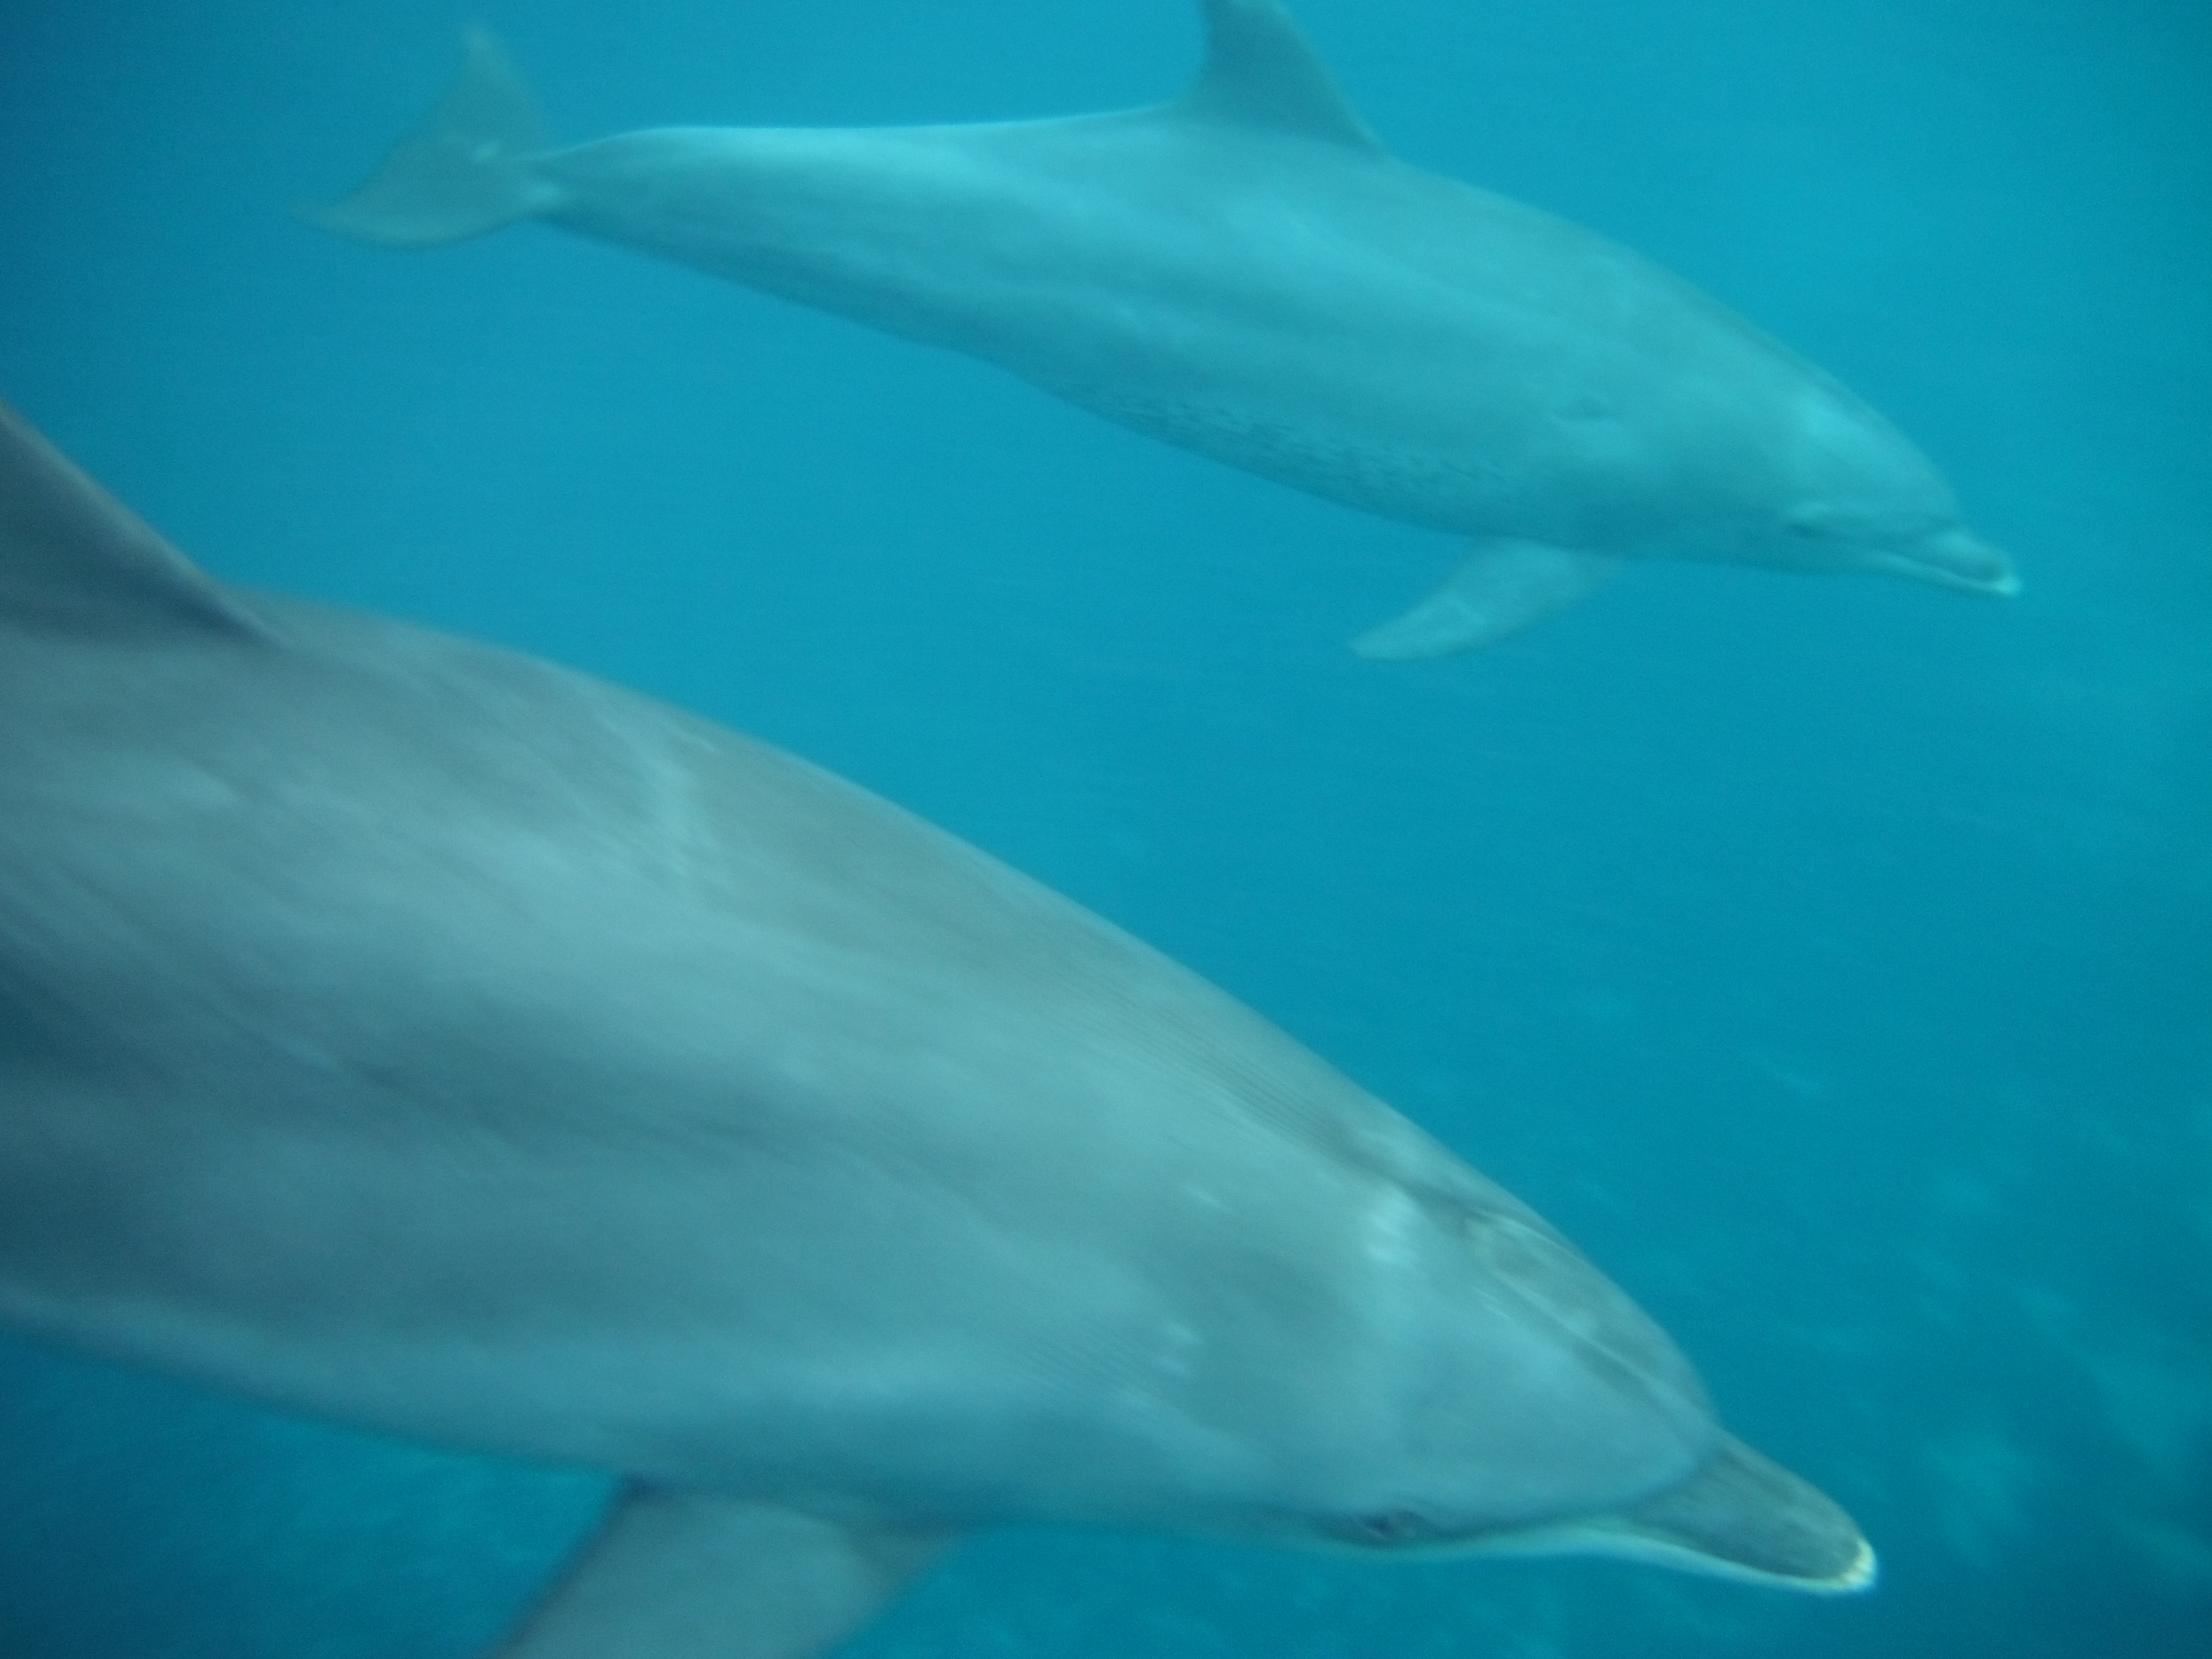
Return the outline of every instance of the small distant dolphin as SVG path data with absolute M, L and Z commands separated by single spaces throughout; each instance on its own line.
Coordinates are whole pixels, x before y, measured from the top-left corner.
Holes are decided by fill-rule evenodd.
M 957 1534 L 1002 1522 L 1091 1522 L 1401 1554 L 1607 1553 L 1819 1592 L 1865 1587 L 1875 1556 L 1837 1505 L 1720 1430 L 1695 1374 L 1663 1334 L 1534 1213 L 1249 1011 L 1105 922 L 892 805 L 761 744 L 554 665 L 398 623 L 228 589 L 205 576 L 0 406 L 0 1322 L 291 1407 L 448 1444 L 616 1470 L 630 1482 L 598 1537 L 504 1652 L 514 1659 L 794 1659 L 854 1628 Z
M 674 130 L 635 132 L 564 151 L 547 149 L 526 94 L 488 35 L 469 37 L 465 70 L 438 109 L 353 197 L 311 216 L 338 233 L 399 246 L 443 245 L 532 217 L 659 255 L 904 335 L 976 355 L 1125 425 L 1334 501 L 1475 539 L 1465 564 L 1428 599 L 1354 641 L 1369 657 L 1425 658 L 1493 642 L 1583 598 L 1633 556 L 1719 560 L 1802 571 L 1877 571 L 2000 596 L 2017 586 L 2007 558 L 1966 532 L 1945 481 L 1908 441 L 1838 384 L 1671 274 L 1583 228 L 1393 160 L 1342 98 L 1329 71 L 1276 0 L 1205 0 L 1211 57 L 1188 93 L 1159 108 L 1059 120 L 896 130 Z

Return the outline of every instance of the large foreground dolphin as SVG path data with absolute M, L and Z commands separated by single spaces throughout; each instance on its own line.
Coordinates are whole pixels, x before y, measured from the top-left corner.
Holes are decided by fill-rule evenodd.
M 1604 1552 L 1817 1591 L 1869 1584 L 1874 1554 L 1839 1508 L 1718 1428 L 1695 1374 L 1660 1330 L 1528 1209 L 1236 1001 L 1094 916 L 888 804 L 760 744 L 554 665 L 393 622 L 228 590 L 210 580 L 0 408 L 0 1322 L 292 1407 L 453 1444 L 609 1468 L 632 1482 L 602 1533 L 507 1651 L 532 1659 L 789 1659 L 834 1642 L 961 1531 L 1024 1520 L 1156 1528 L 1366 1551 Z
M 671 258 L 902 334 L 977 355 L 1116 421 L 1267 477 L 1377 514 L 1474 538 L 1474 552 L 1436 594 L 1355 642 L 1371 657 L 1427 657 L 1494 641 L 1581 599 L 1633 556 L 1714 559 L 1803 571 L 1882 571 L 1978 593 L 2014 592 L 2008 560 L 1966 532 L 1947 483 L 1909 441 L 1838 383 L 1659 267 L 1585 229 L 1391 159 L 1343 100 L 1328 71 L 1275 0 L 1205 0 L 1211 56 L 1194 87 L 1160 108 L 1043 122 L 871 131 L 672 130 L 636 132 L 562 151 L 546 147 L 526 94 L 488 36 L 471 36 L 464 74 L 440 106 L 355 196 L 313 216 L 336 231 L 399 246 L 444 244 L 532 217 Z

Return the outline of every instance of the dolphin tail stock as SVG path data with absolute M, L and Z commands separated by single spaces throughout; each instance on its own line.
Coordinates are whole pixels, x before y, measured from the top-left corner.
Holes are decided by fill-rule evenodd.
M 352 194 L 336 203 L 305 210 L 310 223 L 357 240 L 398 247 L 429 247 L 467 240 L 554 210 L 565 199 L 560 187 L 540 174 L 534 164 L 548 148 L 532 96 L 497 41 L 487 30 L 473 27 L 464 35 L 465 61 L 459 75 L 425 120 L 396 144 L 374 174 Z
M 520 1629 L 490 1656 L 500 1659 L 810 1659 L 865 1623 L 952 1540 L 950 1532 L 836 1522 L 771 1504 L 635 1484 L 617 1498 L 605 1523 Z
M 1441 656 L 1497 643 L 1580 601 L 1617 574 L 1625 562 L 1614 556 L 1513 538 L 1479 541 L 1466 560 L 1441 586 L 1407 611 L 1356 637 L 1352 647 L 1360 655 L 1378 660 L 1412 660 Z

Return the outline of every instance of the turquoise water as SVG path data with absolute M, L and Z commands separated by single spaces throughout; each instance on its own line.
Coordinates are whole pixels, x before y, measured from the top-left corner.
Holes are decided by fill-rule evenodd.
M 1108 427 L 986 369 L 532 226 L 438 254 L 392 255 L 321 237 L 290 210 L 349 187 L 448 73 L 459 15 L 444 2 L 85 3 L 0 10 L 0 391 L 218 574 L 366 605 L 521 646 L 667 696 L 798 750 L 918 810 L 1143 934 L 1254 1003 L 1536 1204 L 1668 1326 L 1740 1431 L 1843 1499 L 1884 1553 L 1875 1595 L 1828 1604 L 1594 1563 L 1380 1566 L 1149 1539 L 1012 1534 L 969 1546 L 851 1646 L 869 1659 L 1692 1656 L 2182 1656 L 2212 1652 L 2212 16 L 2200 3 L 1305 0 L 1298 9 L 1375 127 L 1405 157 L 1569 215 L 1657 256 L 1845 378 L 1929 449 L 2027 584 L 2008 605 L 1892 582 L 1655 567 L 1495 653 L 1426 665 L 1364 664 L 1341 642 L 1420 593 L 1454 557 L 1448 541 L 1330 507 Z M 0 1659 L 458 1659 L 489 1639 L 592 1517 L 598 1483 L 386 1444 L 23 1346 L 0 1346 Z M 1039 115 L 1148 100 L 1182 79 L 1196 46 L 1185 0 L 640 0 L 485 7 L 566 137 L 676 123 L 859 124 Z

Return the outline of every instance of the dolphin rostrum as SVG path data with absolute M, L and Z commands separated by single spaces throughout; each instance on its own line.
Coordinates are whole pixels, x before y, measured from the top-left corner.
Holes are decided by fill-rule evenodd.
M 392 246 L 433 246 L 538 217 L 1002 365 L 1048 390 L 1135 428 L 1339 502 L 1474 538 L 1464 565 L 1430 598 L 1354 641 L 1370 657 L 1423 658 L 1493 642 L 1580 599 L 1633 556 L 1686 556 L 1805 571 L 1878 571 L 1991 595 L 2016 587 L 2006 557 L 1966 532 L 1946 482 L 1906 439 L 1841 386 L 1664 270 L 1584 228 L 1393 160 L 1342 98 L 1328 70 L 1276 0 L 1205 0 L 1211 56 L 1193 88 L 1161 107 L 1057 120 L 886 130 L 667 130 L 635 132 L 564 150 L 547 148 L 526 92 L 489 36 L 471 34 L 464 72 L 439 108 L 354 196 L 313 216 L 330 229 Z
M 533 1659 L 782 1659 L 815 1652 L 862 1620 L 951 1537 L 1002 1522 L 1095 1522 L 1367 1552 L 1606 1553 L 1819 1592 L 1866 1586 L 1874 1553 L 1834 1503 L 1728 1436 L 1669 1339 L 1534 1212 L 1237 1001 L 1077 906 L 862 790 L 733 732 L 550 664 L 398 623 L 228 589 L 203 574 L 0 407 L 0 1322 L 286 1407 L 457 1446 L 609 1469 L 629 1482 L 604 1529 L 505 1652 Z

